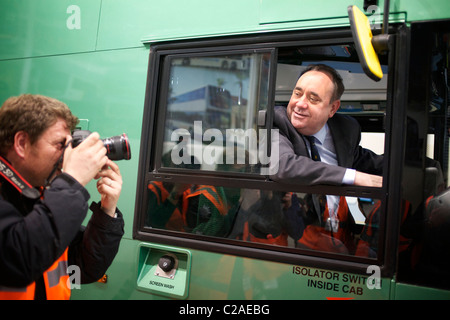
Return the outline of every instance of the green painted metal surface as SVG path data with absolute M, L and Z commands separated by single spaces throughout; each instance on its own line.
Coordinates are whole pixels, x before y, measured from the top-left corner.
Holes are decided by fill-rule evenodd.
M 189 285 L 189 292 L 187 299 L 215 300 L 240 299 L 263 300 L 267 299 L 282 300 L 342 298 L 357 299 L 389 299 L 390 289 L 390 279 L 382 279 L 380 289 L 368 289 L 367 280 L 370 275 L 358 275 L 347 273 L 265 261 L 188 249 L 184 248 L 176 248 L 180 250 L 188 250 L 192 256 Z M 139 248 L 148 244 L 125 239 L 121 243 L 119 252 L 113 264 L 108 271 L 108 282 L 82 285 L 80 290 L 72 290 L 72 299 L 168 299 L 167 295 L 146 292 L 138 287 L 138 256 Z M 169 252 L 172 247 L 160 246 L 162 251 L 165 247 Z
M 0 2 L 0 59 L 7 59 L 79 52 L 95 50 L 100 12 L 101 0 L 84 0 L 80 1 L 60 0 L 46 0 L 42 1 L 24 0 L 15 1 L 8 0 Z
M 155 0 L 106 1 L 94 0 L 83 0 L 74 2 L 69 0 L 5 0 L 0 3 L 0 59 L 9 59 L 81 52 L 138 47 L 142 45 L 141 41 L 156 41 L 248 33 L 255 32 L 309 28 L 321 28 L 348 25 L 347 6 L 354 5 L 363 8 L 363 0 L 322 1 L 312 4 L 308 1 L 288 0 L 281 1 L 273 0 L 231 0 L 219 5 L 215 2 L 199 0 L 187 1 L 168 0 L 163 2 Z M 411 0 L 407 1 L 391 1 L 390 8 L 392 21 L 417 21 L 448 18 L 450 14 L 450 2 L 443 0 L 436 0 L 429 2 Z M 373 11 L 372 23 L 381 23 L 384 1 L 380 1 L 379 10 Z
M 357 300 L 381 300 L 396 299 L 401 300 L 422 299 L 450 299 L 450 292 L 442 290 L 397 283 L 388 279 L 382 279 L 381 288 L 369 289 L 367 282 L 370 274 L 362 275 L 311 268 L 300 266 L 232 256 L 183 248 L 178 249 L 190 251 L 192 260 L 188 299 L 203 300 L 233 300 L 240 299 L 263 300 L 321 300 L 335 298 L 345 298 Z M 141 242 L 125 239 L 121 243 L 119 252 L 114 262 L 108 271 L 108 282 L 82 285 L 80 290 L 72 290 L 72 299 L 90 299 L 107 300 L 116 299 L 149 300 L 169 299 L 165 295 L 149 293 L 138 289 L 138 252 Z M 166 248 L 170 250 L 171 246 Z
M 392 298 L 398 300 L 425 300 L 423 299 L 432 300 L 450 300 L 450 292 L 448 291 L 418 286 L 401 283 L 396 283 Z

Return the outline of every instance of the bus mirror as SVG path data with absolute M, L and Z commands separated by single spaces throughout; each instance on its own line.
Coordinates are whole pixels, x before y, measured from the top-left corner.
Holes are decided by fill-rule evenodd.
M 377 81 L 382 80 L 383 74 L 377 54 L 372 43 L 373 36 L 371 30 L 369 21 L 365 14 L 357 7 L 353 5 L 348 7 L 348 12 L 352 34 L 354 40 L 357 53 L 362 67 L 365 73 L 373 80 Z

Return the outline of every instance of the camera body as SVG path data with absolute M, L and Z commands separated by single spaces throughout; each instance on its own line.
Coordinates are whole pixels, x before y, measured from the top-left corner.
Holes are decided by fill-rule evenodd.
M 103 144 L 107 150 L 107 157 L 111 160 L 127 160 L 131 159 L 131 150 L 129 140 L 125 133 L 119 136 L 115 136 L 108 138 L 102 139 Z M 88 130 L 74 130 L 72 137 L 72 147 L 75 148 L 92 133 Z

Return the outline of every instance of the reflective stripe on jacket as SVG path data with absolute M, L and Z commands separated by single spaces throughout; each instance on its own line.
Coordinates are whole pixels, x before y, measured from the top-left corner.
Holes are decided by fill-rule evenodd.
M 175 204 L 171 205 L 168 199 L 170 193 L 164 186 L 163 182 L 157 181 L 153 181 L 148 184 L 148 189 L 154 194 L 154 198 L 157 203 L 149 202 L 149 214 L 150 216 L 147 222 L 147 224 L 157 228 L 164 228 L 169 230 L 182 231 L 184 230 L 183 221 L 180 210 Z
M 226 203 L 219 194 L 214 186 L 204 185 L 199 185 L 195 190 L 189 190 L 185 191 L 185 197 L 183 200 L 182 212 L 184 219 L 186 215 L 188 207 L 189 199 L 190 198 L 202 195 L 206 197 L 217 209 L 219 213 L 224 217 L 227 213 L 227 207 Z
M 43 275 L 47 300 L 69 300 L 70 298 L 71 291 L 68 285 L 69 276 L 67 271 L 68 263 L 68 247 L 64 252 Z M 26 287 L 20 288 L 13 288 L 0 286 L 0 300 L 34 300 L 36 283 L 34 282 Z

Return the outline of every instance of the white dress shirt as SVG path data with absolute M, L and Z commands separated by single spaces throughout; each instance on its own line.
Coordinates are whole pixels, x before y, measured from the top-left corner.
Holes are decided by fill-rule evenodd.
M 327 123 L 320 131 L 313 135 L 316 139 L 315 143 L 320 157 L 320 161 L 331 165 L 338 165 L 336 153 L 332 137 Z M 327 202 L 329 210 L 329 215 L 331 219 L 336 219 L 340 196 L 335 196 L 327 195 Z M 342 182 L 344 184 L 353 184 L 356 174 L 356 170 L 347 168 Z M 306 138 L 306 142 L 309 153 L 311 154 L 311 149 L 309 141 Z

